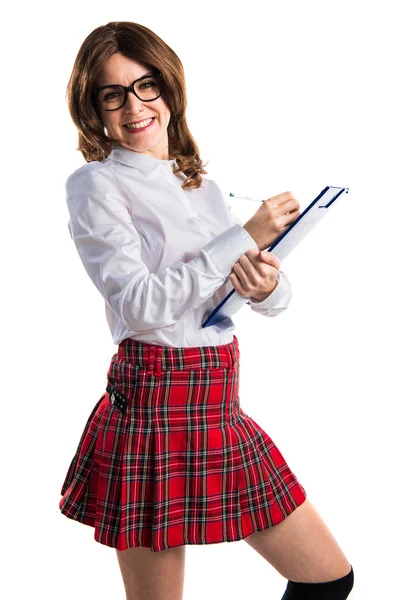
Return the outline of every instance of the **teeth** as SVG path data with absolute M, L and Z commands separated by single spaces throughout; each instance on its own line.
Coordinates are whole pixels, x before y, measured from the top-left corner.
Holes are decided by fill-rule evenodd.
M 130 129 L 136 128 L 140 128 L 145 126 L 149 124 L 152 120 L 152 118 L 150 118 L 136 124 L 126 124 L 125 126 Z

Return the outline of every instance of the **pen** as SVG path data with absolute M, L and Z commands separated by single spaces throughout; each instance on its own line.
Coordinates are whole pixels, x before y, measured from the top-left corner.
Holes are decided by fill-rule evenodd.
M 258 200 L 250 197 L 246 197 L 236 196 L 235 194 L 231 193 L 230 192 L 229 196 L 232 197 L 243 199 L 251 200 L 256 202 L 261 203 L 265 202 L 265 200 Z M 288 212 L 287 212 L 286 215 L 290 213 Z
M 251 200 L 260 203 L 264 202 L 266 200 L 258 200 L 253 198 L 247 197 L 236 196 L 235 194 L 231 193 L 228 195 L 231 197 L 235 197 L 237 198 Z

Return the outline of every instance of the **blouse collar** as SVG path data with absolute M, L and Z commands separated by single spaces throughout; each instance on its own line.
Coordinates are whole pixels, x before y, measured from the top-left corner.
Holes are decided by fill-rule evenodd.
M 136 168 L 147 173 L 150 173 L 156 170 L 160 165 L 170 165 L 170 168 L 178 164 L 175 159 L 165 160 L 157 159 L 148 155 L 128 149 L 122 146 L 114 146 L 111 151 L 108 157 L 110 159 Z

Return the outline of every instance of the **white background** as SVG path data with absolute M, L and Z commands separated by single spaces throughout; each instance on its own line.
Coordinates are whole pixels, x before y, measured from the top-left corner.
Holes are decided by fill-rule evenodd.
M 208 177 L 215 179 L 225 193 L 266 198 L 291 190 L 303 209 L 326 185 L 345 186 L 350 190 L 281 266 L 291 281 L 293 297 L 289 310 L 274 318 L 262 317 L 244 306 L 234 318 L 241 351 L 241 405 L 272 437 L 354 567 L 355 586 L 350 598 L 368 600 L 391 596 L 398 566 L 399 502 L 398 400 L 399 317 L 397 224 L 399 216 L 399 38 L 395 2 L 194 2 L 186 3 L 154 2 L 85 2 L 12 4 L 3 15 L 1 116 L 3 161 L 2 278 L 3 299 L 2 542 L 6 565 L 2 579 L 7 598 L 122 599 L 126 597 L 114 549 L 95 543 L 92 528 L 63 517 L 58 508 L 61 486 L 89 414 L 102 394 L 111 355 L 116 351 L 105 318 L 103 300 L 87 276 L 68 232 L 64 184 L 69 174 L 85 162 L 76 148 L 77 134 L 67 110 L 65 90 L 79 46 L 93 29 L 114 20 L 129 20 L 148 26 L 171 46 L 183 62 L 187 81 L 189 126 L 208 165 Z M 261 598 L 281 599 L 287 581 L 244 541 L 187 548 L 185 600 Z M 247 220 L 260 205 L 232 198 L 233 211 Z

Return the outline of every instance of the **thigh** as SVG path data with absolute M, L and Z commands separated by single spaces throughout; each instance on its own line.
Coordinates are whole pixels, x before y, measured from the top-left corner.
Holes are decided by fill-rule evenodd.
M 183 594 L 185 559 L 185 545 L 154 552 L 148 547 L 135 547 L 122 551 L 116 550 L 118 560 L 125 587 L 127 600 L 182 600 Z
M 313 583 L 332 581 L 344 576 L 350 572 L 351 566 L 334 537 L 308 498 L 279 524 L 251 535 L 244 540 L 274 567 L 285 578 L 296 582 Z

